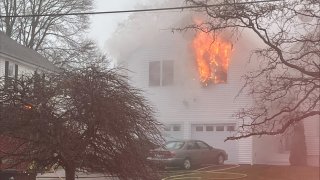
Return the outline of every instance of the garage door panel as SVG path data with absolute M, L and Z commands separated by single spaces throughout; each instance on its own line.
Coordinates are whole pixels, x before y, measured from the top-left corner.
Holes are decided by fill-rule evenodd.
M 227 129 L 232 130 L 231 126 L 235 126 L 235 124 L 193 124 L 191 128 L 192 131 L 191 134 L 192 139 L 196 139 L 201 140 L 207 143 L 212 147 L 225 150 L 228 154 L 229 158 L 227 162 L 233 163 L 237 162 L 237 149 L 238 149 L 236 141 L 230 141 L 224 142 L 225 138 L 232 135 L 233 131 L 226 131 L 229 130 Z
M 183 139 L 183 135 L 182 126 L 181 124 L 168 124 L 164 126 L 166 127 L 165 128 L 163 133 L 163 137 L 164 137 L 166 141 L 179 140 Z

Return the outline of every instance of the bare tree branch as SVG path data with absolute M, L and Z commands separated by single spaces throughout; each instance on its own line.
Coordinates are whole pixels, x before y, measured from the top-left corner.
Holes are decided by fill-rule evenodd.
M 218 2 L 199 0 L 186 0 L 186 2 L 195 5 L 201 5 L 205 6 L 197 11 L 203 12 L 207 17 L 202 24 L 194 24 L 177 30 L 184 30 L 195 29 L 204 31 L 208 33 L 219 33 L 223 31 L 237 32 L 236 35 L 240 35 L 245 28 L 254 34 L 265 46 L 255 50 L 250 60 L 259 64 L 256 69 L 245 74 L 243 78 L 245 82 L 241 92 L 253 97 L 253 102 L 252 107 L 242 110 L 235 114 L 235 117 L 242 121 L 242 125 L 238 128 L 238 133 L 226 140 L 231 140 L 238 139 L 255 135 L 273 135 L 283 133 L 292 125 L 309 117 L 320 115 L 320 104 L 319 100 L 320 88 L 320 63 L 319 59 L 320 55 L 320 9 L 319 2 L 312 0 L 299 0 L 253 4 L 236 4 L 244 1 L 233 1 L 227 0 Z M 227 5 L 211 7 L 205 5 L 212 3 L 222 3 Z

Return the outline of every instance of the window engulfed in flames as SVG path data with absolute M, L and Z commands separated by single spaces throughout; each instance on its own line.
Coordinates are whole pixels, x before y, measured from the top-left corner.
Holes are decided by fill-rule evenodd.
M 219 37 L 213 36 L 209 33 L 204 33 L 206 32 L 198 31 L 193 41 L 193 48 L 195 56 L 201 83 L 205 86 L 209 85 L 211 83 L 215 84 L 220 83 L 226 83 L 227 79 L 227 72 L 230 58 L 232 49 L 232 44 Z

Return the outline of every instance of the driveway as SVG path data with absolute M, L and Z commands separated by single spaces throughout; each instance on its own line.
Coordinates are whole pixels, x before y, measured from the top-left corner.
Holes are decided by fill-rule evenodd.
M 225 180 L 232 179 L 241 179 L 247 176 L 247 174 L 242 173 L 226 172 L 229 170 L 234 169 L 239 167 L 239 165 L 208 165 L 210 166 L 203 167 L 195 170 L 187 171 L 169 171 L 162 180 L 180 180 L 184 179 L 193 180 L 199 180 L 203 179 L 204 180 L 225 179 Z
M 189 171 L 169 171 L 163 172 L 163 180 L 215 180 L 220 179 L 229 180 L 233 179 L 234 180 L 238 179 L 245 180 L 303 180 L 319 180 L 319 167 L 297 166 L 287 166 L 265 165 L 226 165 L 224 166 L 209 166 L 195 170 Z
M 208 166 L 194 170 L 187 171 L 178 169 L 166 169 L 165 171 L 161 171 L 162 176 L 162 180 L 215 180 L 220 179 L 229 180 L 231 179 L 235 180 L 239 179 L 244 180 L 302 180 L 300 179 L 309 180 L 319 180 L 319 167 L 293 166 L 286 166 L 264 165 L 212 165 Z M 90 174 L 78 173 L 76 179 L 83 180 L 118 180 L 118 178 L 108 177 L 102 174 Z M 37 176 L 37 180 L 64 180 L 64 170 L 60 170 L 50 173 L 42 174 Z

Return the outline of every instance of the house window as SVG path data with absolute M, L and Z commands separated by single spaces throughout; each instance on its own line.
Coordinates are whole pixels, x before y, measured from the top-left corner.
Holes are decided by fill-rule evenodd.
M 5 61 L 5 76 L 10 77 L 16 77 L 18 72 L 18 65 L 15 64 L 11 62 L 7 61 Z
M 173 131 L 181 131 L 181 126 L 177 125 L 174 125 L 173 127 Z
M 196 131 L 203 131 L 203 126 L 196 126 Z
M 173 84 L 174 76 L 174 62 L 172 61 L 167 60 L 165 61 L 155 61 L 149 62 L 149 86 L 166 86 L 171 85 Z
M 213 131 L 213 126 L 209 125 L 211 126 L 206 126 L 206 131 Z
M 15 73 L 15 69 L 14 64 L 10 63 L 9 62 L 8 71 L 8 76 L 10 77 L 14 77 Z
M 227 131 L 235 131 L 235 126 L 227 126 Z
M 163 61 L 162 68 L 162 86 L 172 85 L 173 83 L 173 79 L 174 71 L 173 66 L 174 68 L 173 63 L 173 61 Z
M 160 61 L 155 61 L 153 62 L 149 62 L 149 86 L 160 86 Z
M 171 126 L 164 126 L 164 131 L 171 131 Z
M 224 131 L 224 126 L 216 126 L 216 131 Z
M 5 88 L 14 87 L 11 85 L 15 85 L 11 83 L 13 83 L 13 81 L 11 81 L 8 77 L 16 79 L 18 78 L 18 65 L 8 61 L 5 61 Z

